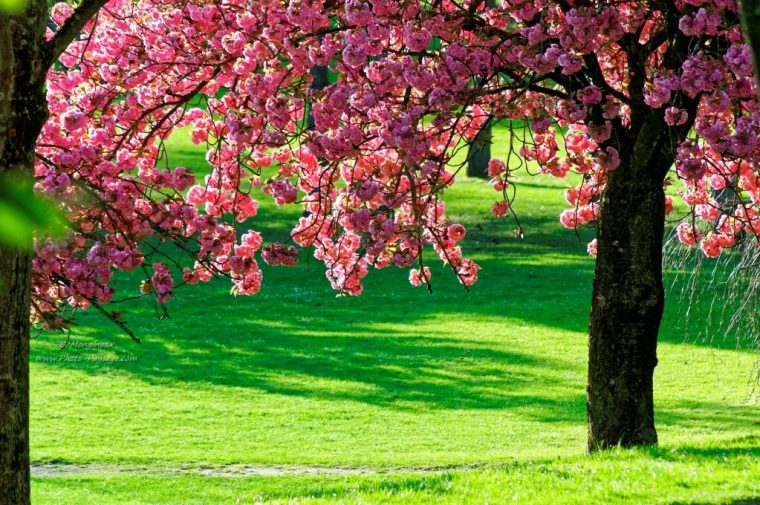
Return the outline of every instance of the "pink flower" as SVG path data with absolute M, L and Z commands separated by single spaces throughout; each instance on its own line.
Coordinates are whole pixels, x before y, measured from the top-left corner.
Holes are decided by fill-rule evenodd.
M 597 257 L 597 251 L 598 243 L 597 239 L 593 239 L 592 241 L 588 243 L 587 248 L 587 253 L 593 257 Z
M 349 67 L 355 68 L 359 68 L 366 63 L 367 55 L 366 47 L 355 45 L 347 45 L 342 52 L 343 60 Z
M 455 241 L 459 241 L 463 240 L 466 234 L 466 229 L 460 224 L 453 224 L 448 227 L 447 231 L 448 233 L 448 237 Z
M 676 229 L 678 238 L 680 242 L 684 244 L 693 246 L 701 238 L 701 234 L 697 228 L 693 225 L 689 223 L 680 223 Z
M 76 108 L 68 111 L 63 117 L 63 125 L 67 132 L 72 132 L 82 127 L 86 122 L 86 117 L 82 111 Z
M 428 283 L 431 277 L 430 269 L 426 265 L 422 270 L 418 269 L 411 269 L 409 272 L 409 281 L 413 286 L 418 287 L 422 285 Z
M 565 227 L 570 228 L 577 228 L 579 225 L 579 221 L 578 212 L 575 210 L 568 210 L 563 211 L 560 215 L 560 221 Z
M 533 132 L 541 134 L 546 132 L 550 128 L 552 121 L 550 117 L 543 116 L 545 117 L 536 118 L 531 122 L 530 127 Z
M 718 235 L 712 234 L 700 242 L 700 248 L 705 255 L 710 258 L 717 258 L 722 253 L 722 248 L 719 242 Z
M 465 285 L 472 285 L 477 281 L 478 277 L 478 271 L 480 267 L 474 262 L 468 259 L 462 259 L 457 270 L 457 272 L 460 282 Z
M 600 89 L 595 85 L 590 85 L 578 91 L 577 95 L 577 99 L 581 101 L 585 105 L 589 105 L 596 104 L 600 102 L 602 98 L 602 94 Z
M 501 201 L 498 201 L 493 204 L 492 209 L 492 214 L 496 217 L 502 217 L 506 215 L 509 209 L 509 203 L 506 199 Z
M 369 24 L 373 18 L 373 14 L 369 3 L 365 0 L 346 0 L 344 10 L 345 8 L 346 21 L 357 26 L 365 26 Z
M 488 175 L 493 178 L 498 177 L 506 172 L 506 167 L 503 161 L 492 157 L 488 164 Z
M 422 52 L 427 49 L 432 39 L 431 34 L 424 28 L 417 29 L 411 24 L 407 24 L 404 28 L 404 41 L 408 49 L 413 52 Z
M 288 179 L 280 179 L 276 180 L 273 180 L 267 183 L 263 188 L 263 192 L 272 196 L 278 206 L 294 203 L 297 199 L 298 195 L 298 190 Z
M 278 266 L 282 265 L 287 266 L 295 266 L 298 262 L 298 252 L 295 247 L 286 245 L 281 243 L 274 243 L 264 247 L 262 250 L 262 257 L 266 263 L 272 266 Z
M 601 169 L 606 170 L 613 170 L 619 166 L 620 162 L 620 157 L 618 152 L 614 147 L 608 147 L 597 156 L 597 161 Z
M 153 290 L 156 294 L 157 299 L 159 303 L 165 303 L 169 301 L 169 297 L 173 295 L 173 288 L 174 282 L 165 264 L 161 263 L 153 263 L 154 274 L 151 278 L 151 282 Z
M 667 125 L 674 126 L 680 126 L 686 123 L 688 119 L 688 112 L 684 110 L 680 109 L 676 107 L 668 107 L 665 112 L 665 121 Z

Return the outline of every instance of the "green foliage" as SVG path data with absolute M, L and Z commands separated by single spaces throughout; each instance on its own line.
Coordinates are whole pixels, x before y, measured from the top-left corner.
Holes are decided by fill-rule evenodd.
M 58 236 L 64 233 L 66 228 L 66 219 L 53 201 L 36 195 L 32 191 L 30 183 L 5 178 L 0 181 L 0 242 L 14 247 L 27 248 L 31 246 L 31 235 L 34 231 L 39 235 L 49 235 Z
M 5 13 L 16 14 L 21 13 L 26 7 L 28 0 L 0 0 L 0 13 L 5 12 Z

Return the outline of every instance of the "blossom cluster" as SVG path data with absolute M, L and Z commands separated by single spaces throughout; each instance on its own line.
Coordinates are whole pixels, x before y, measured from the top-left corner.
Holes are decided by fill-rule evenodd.
M 678 228 L 678 238 L 712 256 L 760 230 L 760 118 L 750 55 L 737 22 L 735 0 L 677 0 L 664 13 L 657 2 L 586 3 L 544 0 L 506 0 L 496 7 L 479 0 L 445 0 L 431 4 L 415 0 L 290 0 L 191 0 L 179 3 L 160 0 L 111 0 L 51 69 L 48 78 L 50 116 L 39 141 L 36 173 L 39 191 L 58 198 L 75 228 L 66 241 L 39 240 L 34 266 L 34 320 L 49 327 L 65 326 L 64 309 L 113 299 L 112 271 L 145 270 L 147 291 L 165 304 L 175 292 L 174 276 L 191 285 L 225 274 L 238 294 L 256 294 L 264 277 L 256 257 L 271 265 L 295 265 L 299 248 L 309 248 L 324 265 L 328 281 L 338 291 L 358 296 L 370 268 L 408 267 L 412 285 L 429 284 L 430 273 L 422 254 L 430 248 L 465 286 L 477 281 L 478 265 L 462 255 L 463 226 L 448 220 L 443 196 L 457 178 L 456 151 L 489 120 L 530 121 L 514 139 L 521 162 L 556 177 L 580 173 L 581 184 L 565 193 L 570 208 L 559 217 L 564 226 L 577 227 L 597 220 L 608 173 L 627 169 L 628 139 L 648 116 L 656 118 L 674 141 L 675 175 L 683 181 L 682 199 L 691 210 L 691 220 Z M 268 243 L 254 230 L 260 198 L 304 208 L 288 243 Z M 174 167 L 163 142 L 181 127 L 206 150 L 210 173 L 197 179 L 204 167 Z M 488 168 L 493 189 L 502 195 L 491 206 L 496 217 L 511 212 L 512 160 L 492 160 Z M 311 89 L 312 67 L 329 65 L 334 79 L 325 89 Z M 59 26 L 72 14 L 73 6 L 61 2 L 52 8 L 52 21 Z M 171 242 L 190 263 L 167 261 L 161 245 Z M 629 58 L 643 53 L 641 73 L 631 70 Z

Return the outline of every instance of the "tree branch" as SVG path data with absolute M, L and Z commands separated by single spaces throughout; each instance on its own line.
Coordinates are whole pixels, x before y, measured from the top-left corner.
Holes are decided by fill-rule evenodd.
M 50 64 L 54 63 L 58 59 L 68 46 L 78 35 L 84 27 L 109 0 L 82 0 L 81 4 L 77 7 L 70 17 L 62 24 L 48 43 L 50 54 Z

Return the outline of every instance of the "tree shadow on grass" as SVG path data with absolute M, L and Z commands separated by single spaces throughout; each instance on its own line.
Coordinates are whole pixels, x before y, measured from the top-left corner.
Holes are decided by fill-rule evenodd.
M 760 505 L 760 496 L 755 497 L 740 498 L 738 499 L 725 501 L 725 500 L 709 502 L 673 502 L 669 505 L 738 505 Z
M 170 303 L 171 319 L 158 321 L 152 308 L 141 301 L 124 308 L 129 322 L 145 343 L 138 347 L 122 337 L 112 337 L 115 329 L 91 313 L 84 316 L 74 338 L 83 341 L 117 341 L 114 354 L 138 356 L 137 362 L 110 366 L 87 362 L 60 362 L 39 364 L 94 373 L 117 370 L 149 383 L 194 382 L 315 398 L 348 400 L 401 409 L 505 409 L 548 422 L 583 422 L 585 406 L 585 336 L 592 265 L 559 255 L 543 265 L 532 252 L 513 258 L 483 257 L 480 262 L 486 275 L 468 294 L 440 265 L 433 269 L 437 281 L 432 296 L 405 283 L 406 271 L 372 272 L 363 298 L 336 298 L 319 273 L 268 268 L 264 292 L 252 298 L 230 298 L 225 280 L 186 290 Z M 57 354 L 59 337 L 46 336 L 34 345 L 34 357 Z M 66 349 L 64 353 L 93 354 L 88 351 Z M 307 274 L 320 280 L 304 282 L 302 276 Z M 557 342 L 557 332 L 567 332 Z M 673 338 L 665 332 L 664 342 Z
M 580 250 L 572 233 L 556 234 L 556 218 L 531 217 L 528 224 L 533 233 L 530 241 L 518 241 L 493 219 L 473 228 L 466 244 L 482 267 L 481 280 L 466 293 L 451 272 L 430 260 L 434 282 L 433 294 L 409 286 L 406 271 L 391 268 L 368 275 L 362 298 L 336 298 L 324 278 L 321 265 L 312 260 L 307 271 L 305 261 L 295 269 L 265 267 L 265 288 L 256 297 L 230 297 L 226 280 L 185 289 L 169 304 L 171 319 L 158 321 L 153 308 L 143 300 L 121 306 L 131 327 L 143 338 L 143 346 L 134 346 L 98 315 L 85 314 L 74 334 L 79 341 L 117 342 L 113 354 L 138 356 L 138 362 L 111 366 L 85 362 L 39 363 L 43 366 L 67 368 L 95 374 L 115 370 L 149 383 L 194 382 L 315 398 L 349 400 L 399 409 L 505 409 L 548 422 L 582 423 L 585 416 L 585 377 L 586 339 L 593 264 Z M 45 336 L 33 345 L 35 357 L 57 353 L 58 336 Z M 140 284 L 137 275 L 120 276 L 118 290 L 128 292 Z M 683 343 L 682 335 L 664 325 L 661 342 Z M 659 418 L 665 422 L 686 422 L 676 411 Z
M 568 387 L 562 376 L 572 370 L 570 366 L 530 354 L 506 351 L 463 339 L 404 334 L 353 324 L 344 332 L 305 330 L 289 325 L 251 327 L 240 323 L 230 325 L 227 332 L 211 337 L 194 332 L 159 337 L 151 335 L 142 346 L 138 361 L 114 368 L 149 383 L 200 383 L 252 389 L 271 393 L 332 400 L 347 400 L 404 410 L 427 409 L 508 409 L 539 417 L 547 422 L 579 422 L 582 418 L 584 401 L 579 388 Z M 54 365 L 95 374 L 106 369 L 90 363 L 65 362 Z
M 754 428 L 760 433 L 760 407 L 749 403 L 741 405 L 730 405 L 712 402 L 688 400 L 671 401 L 663 405 L 656 405 L 656 422 L 659 427 L 676 427 L 680 430 L 698 430 L 719 435 L 723 433 L 742 432 L 746 433 Z M 691 449 L 695 454 L 704 450 L 706 455 L 721 454 L 721 451 L 730 451 L 733 446 L 729 446 L 712 449 L 704 449 L 697 448 Z M 743 450 L 747 448 L 746 440 L 740 445 L 735 445 L 736 450 Z M 760 438 L 749 436 L 748 440 L 756 445 L 760 442 Z M 758 450 L 757 446 L 753 448 L 754 452 Z
M 760 435 L 746 435 L 746 436 L 734 438 L 724 442 L 701 446 L 692 446 L 688 445 L 678 446 L 651 446 L 640 450 L 652 458 L 670 461 L 681 461 L 685 460 L 697 462 L 711 460 L 723 460 L 728 458 L 745 457 L 760 457 Z M 701 408 L 710 407 L 701 404 Z M 667 422 L 673 422 L 673 419 L 668 419 Z M 753 422 L 758 423 L 756 417 Z

